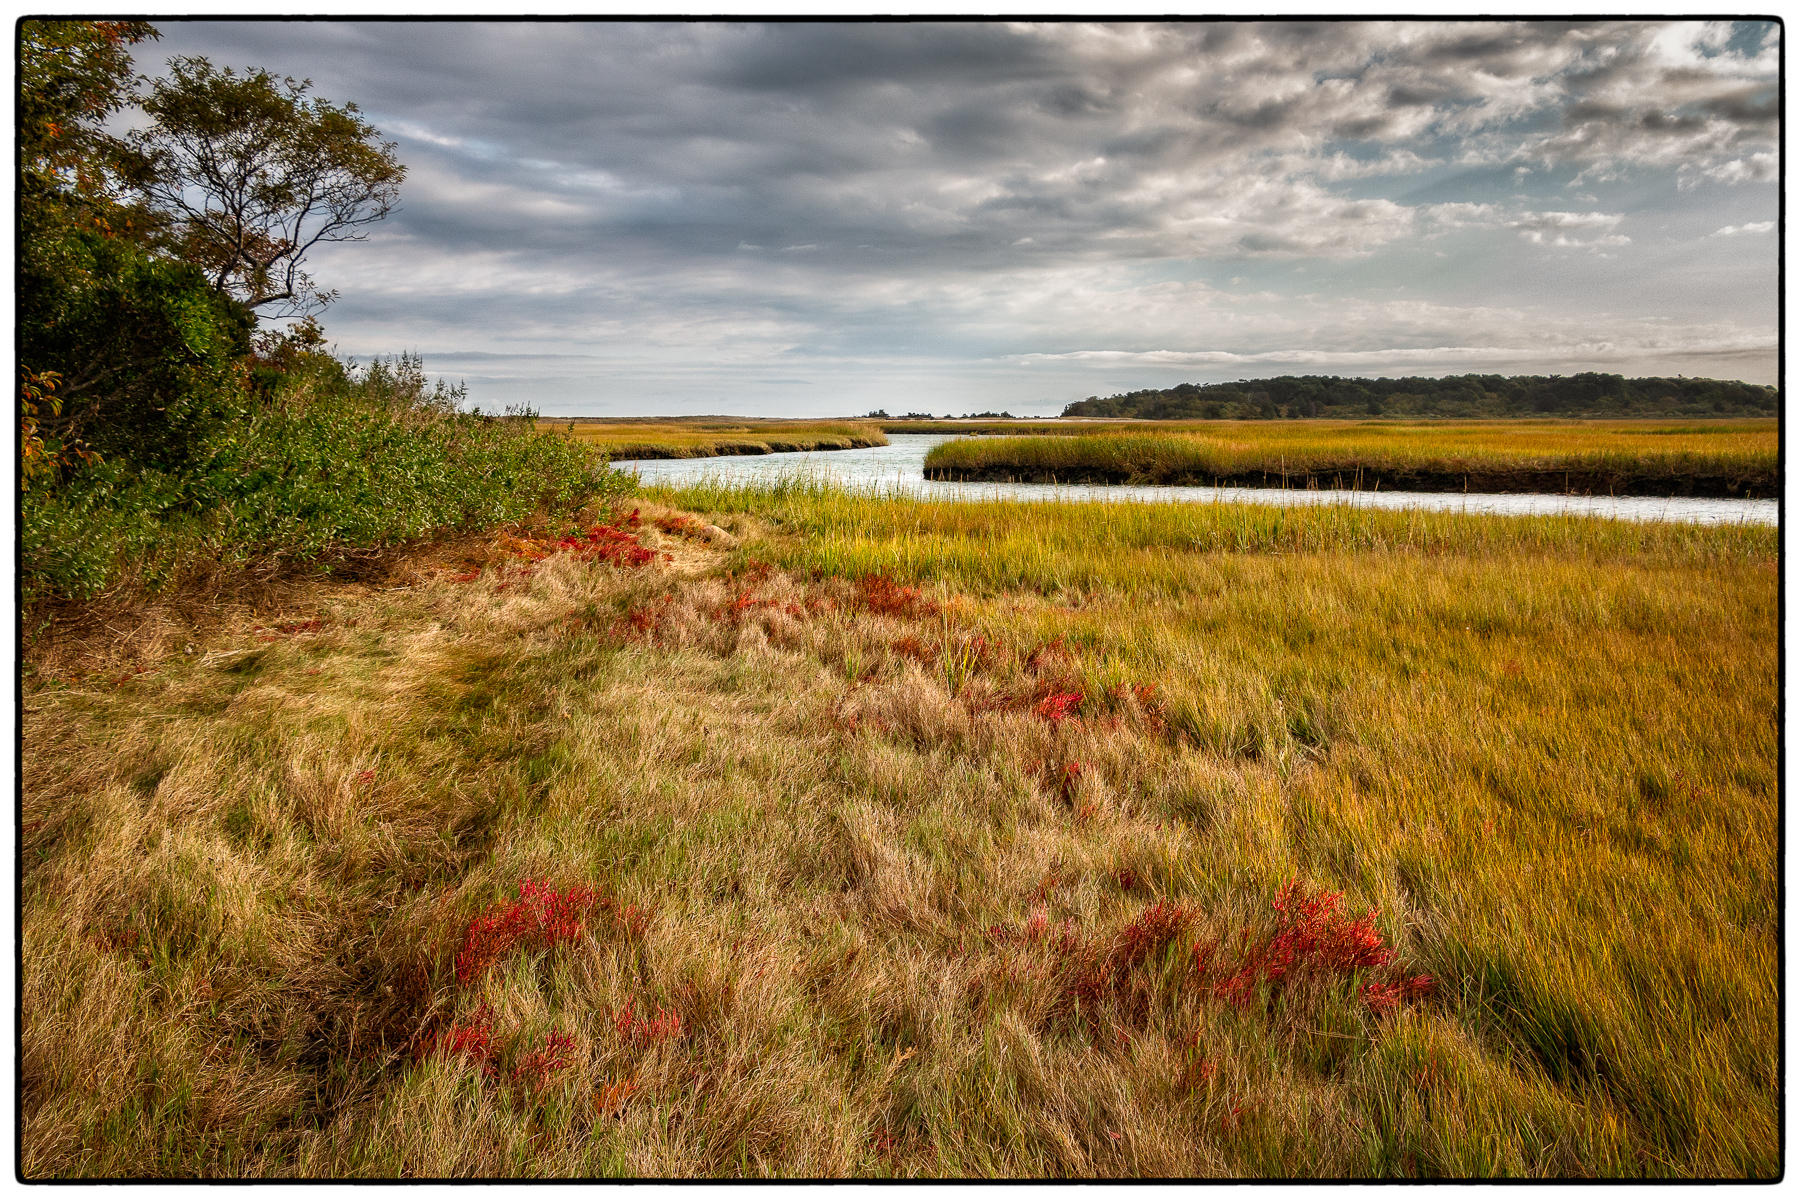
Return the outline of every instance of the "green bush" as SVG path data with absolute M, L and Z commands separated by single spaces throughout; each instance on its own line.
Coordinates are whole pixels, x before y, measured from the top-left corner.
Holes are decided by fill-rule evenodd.
M 53 488 L 26 492 L 21 504 L 20 575 L 23 601 L 91 597 L 119 585 L 154 591 L 215 567 L 284 561 L 309 564 L 346 550 L 387 547 L 427 535 L 486 528 L 544 513 L 567 520 L 585 505 L 622 497 L 631 486 L 628 476 L 597 467 L 577 443 L 535 430 L 528 414 L 502 419 L 459 410 L 460 391 L 438 387 L 427 392 L 417 359 L 403 358 L 355 373 L 315 353 L 280 375 L 269 397 L 197 443 L 178 470 L 111 459 L 74 471 Z
M 60 413 L 44 422 L 46 434 L 142 465 L 174 470 L 189 465 L 215 427 L 245 419 L 247 395 L 236 378 L 236 366 L 248 351 L 255 318 L 243 306 L 213 291 L 195 266 L 152 255 L 134 241 L 66 224 L 46 230 L 25 243 L 19 266 L 18 360 L 35 371 L 55 371 Z

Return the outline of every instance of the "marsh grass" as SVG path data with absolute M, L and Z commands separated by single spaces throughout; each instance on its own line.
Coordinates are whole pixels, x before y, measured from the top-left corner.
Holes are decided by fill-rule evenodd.
M 628 531 L 658 557 L 637 567 L 559 554 L 529 562 L 496 541 L 478 572 L 430 566 L 404 591 L 318 589 L 281 614 L 247 614 L 124 680 L 39 671 L 26 688 L 23 735 L 20 1167 L 24 1175 L 1763 1176 L 1779 1173 L 1777 531 L 1582 520 L 1227 506 L 964 504 L 855 496 L 792 480 L 770 487 L 654 493 Z M 478 970 L 456 970 L 479 930 L 515 932 Z M 733 550 L 688 536 L 664 505 L 728 529 Z M 517 910 L 547 889 L 566 907 Z
M 878 423 L 745 418 L 671 418 L 659 420 L 544 418 L 537 423 L 541 431 L 563 433 L 585 447 L 596 449 L 611 460 L 682 458 L 764 454 L 779 452 L 861 448 L 888 444 Z
M 1703 478 L 1773 496 L 1779 477 L 1777 421 L 1384 422 L 1239 422 L 1179 423 L 1170 431 L 1138 424 L 1095 431 L 1092 424 L 1055 435 L 988 437 L 951 441 L 935 447 L 926 459 L 926 470 L 938 477 L 983 477 L 1008 473 L 1022 477 L 1076 479 L 1090 476 L 1145 482 L 1240 480 L 1255 476 L 1302 486 L 1310 480 L 1361 481 L 1369 486 L 1388 478 L 1400 486 L 1433 486 L 1430 480 L 1466 478 L 1479 489 L 1557 490 L 1555 476 L 1563 474 L 1576 490 L 1667 492 L 1685 482 Z

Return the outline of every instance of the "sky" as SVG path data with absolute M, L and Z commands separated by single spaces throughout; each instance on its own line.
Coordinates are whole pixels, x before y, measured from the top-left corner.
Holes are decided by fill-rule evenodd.
M 1043 416 L 1087 395 L 1285 374 L 1410 375 L 1606 372 L 1777 381 L 1779 27 L 1765 22 L 700 23 L 162 21 L 162 40 L 137 47 L 138 70 L 156 76 L 174 54 L 311 79 L 318 96 L 358 104 L 408 168 L 398 210 L 361 241 L 319 248 L 308 270 L 341 297 L 322 315 L 329 340 L 350 357 L 415 351 L 487 409 L 528 402 L 547 415 L 735 414 L 801 416 L 999 411 Z

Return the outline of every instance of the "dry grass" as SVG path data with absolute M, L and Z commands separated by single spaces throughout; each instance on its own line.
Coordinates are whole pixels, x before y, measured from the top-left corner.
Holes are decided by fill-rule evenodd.
M 888 442 L 879 424 L 871 422 L 740 418 L 667 418 L 654 420 L 594 418 L 545 418 L 538 421 L 540 431 L 564 433 L 584 445 L 600 450 L 611 461 L 768 454 L 774 452 L 845 449 L 884 445 Z
M 1775 1175 L 1778 1171 L 1777 532 L 1400 514 L 924 503 L 795 489 L 666 495 L 743 539 L 734 551 L 646 520 L 637 536 L 666 557 L 639 568 L 506 553 L 469 580 L 458 563 L 427 564 L 407 590 L 323 589 L 276 614 L 244 610 L 122 683 L 43 670 L 26 684 L 23 757 L 20 1167 L 25 1176 Z M 518 934 L 480 970 L 456 970 L 473 921 Z M 528 880 L 558 891 L 580 926 L 512 909 Z M 1337 914 L 1273 908 L 1291 880 L 1345 897 Z

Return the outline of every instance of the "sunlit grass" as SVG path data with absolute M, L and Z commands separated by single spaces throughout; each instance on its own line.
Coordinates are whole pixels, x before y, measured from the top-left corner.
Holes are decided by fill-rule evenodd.
M 777 558 L 784 565 L 851 575 L 880 571 L 911 580 L 953 579 L 958 586 L 986 590 L 1021 588 L 1044 592 L 1101 587 L 1128 589 L 1134 595 L 1183 592 L 1198 551 L 1256 554 L 1338 551 L 1390 551 L 1479 556 L 1542 554 L 1639 561 L 1753 560 L 1776 553 L 1780 531 L 1764 525 L 1621 521 L 1574 515 L 1500 516 L 1420 509 L 1393 510 L 1344 504 L 1289 506 L 1229 502 L 1172 504 L 1120 502 L 1086 504 L 1055 500 L 922 500 L 836 488 L 826 479 L 799 473 L 755 484 L 708 479 L 685 487 L 646 488 L 646 494 L 698 510 L 757 514 L 794 536 L 780 543 Z
M 564 433 L 586 446 L 592 446 L 614 461 L 647 458 L 683 458 L 814 450 L 847 449 L 888 444 L 878 424 L 866 422 L 820 421 L 745 418 L 669 418 L 660 420 L 542 419 L 538 423 L 539 430 Z
M 1240 477 L 1251 474 L 1300 479 L 1309 475 L 1372 476 L 1413 473 L 1498 479 L 1517 474 L 1538 491 L 1549 486 L 1540 476 L 1567 472 L 1583 490 L 1614 483 L 1716 476 L 1753 481 L 1762 492 L 1772 489 L 1778 476 L 1778 423 L 1772 420 L 1707 422 L 1591 421 L 1567 422 L 1213 422 L 1166 432 L 1147 432 L 1141 426 L 1045 436 L 986 437 L 951 441 L 934 448 L 926 460 L 927 471 L 977 477 L 997 472 L 1073 478 L 1088 474 L 1154 482 Z
M 648 493 L 640 537 L 665 558 L 638 568 L 502 557 L 473 580 L 445 572 L 402 591 L 313 590 L 284 621 L 249 616 L 134 676 L 34 674 L 23 724 L 21 1171 L 41 1175 L 679 1175 L 1770 1176 L 1779 1171 L 1778 530 L 1337 508 L 944 502 L 872 497 L 789 480 Z M 1278 928 L 1272 904 L 1291 879 L 1343 898 L 1428 994 L 1384 1011 L 1359 990 L 1378 974 L 1262 976 L 1242 1000 L 1219 981 Z M 518 907 L 527 880 L 581 900 L 578 935 Z M 473 955 L 482 925 L 525 931 L 517 946 Z M 697 515 L 658 532 L 662 502 Z

